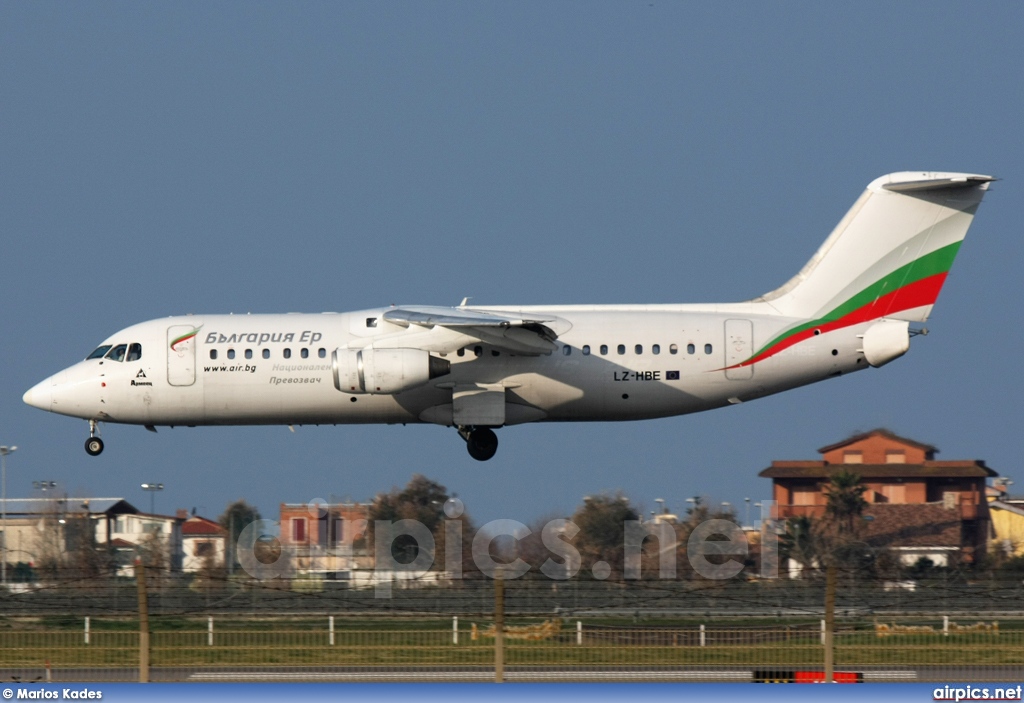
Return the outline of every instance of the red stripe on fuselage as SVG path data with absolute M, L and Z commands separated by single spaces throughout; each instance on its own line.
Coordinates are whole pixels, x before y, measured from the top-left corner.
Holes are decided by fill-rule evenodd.
M 923 306 L 934 304 L 948 273 L 943 272 L 917 281 L 878 298 L 874 301 L 851 312 L 836 320 L 822 323 L 814 327 L 795 333 L 748 360 L 727 368 L 737 368 L 751 365 L 772 356 L 813 336 L 816 329 L 823 333 L 879 318 L 897 312 Z

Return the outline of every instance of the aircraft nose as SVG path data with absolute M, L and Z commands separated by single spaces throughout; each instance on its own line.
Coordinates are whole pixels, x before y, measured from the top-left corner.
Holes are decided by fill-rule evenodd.
M 43 410 L 50 411 L 52 402 L 52 391 L 53 381 L 51 377 L 30 388 L 23 396 L 23 401 L 29 405 Z

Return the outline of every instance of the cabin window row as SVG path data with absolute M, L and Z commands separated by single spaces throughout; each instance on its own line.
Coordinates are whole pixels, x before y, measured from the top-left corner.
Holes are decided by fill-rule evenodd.
M 306 359 L 310 357 L 312 350 L 308 348 L 301 348 L 297 350 L 299 358 Z M 254 351 L 251 349 L 246 349 L 241 352 L 245 359 L 254 359 Z M 268 348 L 263 348 L 261 353 L 262 359 L 268 359 L 272 358 L 272 351 Z M 230 348 L 226 350 L 226 359 L 236 359 L 236 349 Z M 211 348 L 209 351 L 209 357 L 212 361 L 218 359 L 219 354 L 219 350 Z M 282 358 L 287 359 L 292 358 L 292 348 L 284 348 L 282 351 Z M 326 358 L 327 352 L 325 348 L 320 348 L 316 350 L 316 356 L 322 359 Z
M 687 355 L 694 355 L 697 351 L 697 346 L 692 343 L 688 343 L 685 348 Z M 619 355 L 625 355 L 627 352 L 627 345 L 623 344 L 616 345 L 615 351 Z M 644 345 L 637 344 L 633 346 L 633 353 L 636 355 L 644 355 Z M 603 344 L 598 347 L 598 353 L 601 355 L 608 355 L 610 350 L 609 345 Z M 653 344 L 650 348 L 650 353 L 656 355 L 661 354 L 662 348 L 660 344 Z M 668 348 L 669 354 L 676 355 L 680 350 L 677 344 L 670 344 Z M 703 345 L 704 354 L 709 355 L 713 353 L 713 345 L 709 343 Z M 573 353 L 573 348 L 566 344 L 562 349 L 563 355 L 569 356 Z M 583 355 L 591 355 L 591 345 L 583 345 L 580 350 Z

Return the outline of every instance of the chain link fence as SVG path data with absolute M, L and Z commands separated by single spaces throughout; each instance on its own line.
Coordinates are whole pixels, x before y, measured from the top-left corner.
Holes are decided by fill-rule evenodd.
M 165 681 L 315 681 L 494 680 L 498 671 L 504 680 L 549 680 L 740 681 L 817 680 L 825 668 L 824 585 L 819 580 L 721 583 L 693 581 L 556 581 L 526 578 L 504 582 L 504 628 L 499 639 L 495 626 L 495 581 L 467 580 L 454 585 L 392 589 L 390 598 L 377 598 L 373 589 L 348 589 L 329 582 L 310 583 L 228 580 L 203 588 L 166 578 L 150 578 L 147 590 L 148 671 L 143 674 L 139 588 L 133 580 L 109 583 L 68 582 L 0 594 L 0 676 L 7 681 L 138 681 L 142 677 Z M 1024 590 L 1019 582 L 946 577 L 908 589 L 907 585 L 839 579 L 832 649 L 836 680 L 883 681 L 987 680 L 1017 682 L 1024 667 Z

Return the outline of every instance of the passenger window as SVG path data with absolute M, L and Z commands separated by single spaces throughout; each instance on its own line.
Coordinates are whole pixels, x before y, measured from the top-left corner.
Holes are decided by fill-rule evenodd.
M 262 351 L 262 357 L 265 359 L 269 359 L 271 355 L 270 349 L 266 348 L 265 347 Z
M 600 351 L 601 355 L 607 355 L 608 353 L 608 346 L 603 344 L 600 347 Z
M 308 358 L 309 354 L 308 348 L 302 348 L 300 352 L 300 356 L 304 359 Z
M 209 355 L 211 360 L 216 360 L 218 355 L 218 353 L 217 349 L 210 349 Z
M 377 317 L 366 318 L 366 328 L 373 328 L 377 327 Z
M 481 357 L 482 355 L 482 347 L 478 345 L 474 347 L 474 353 L 476 357 Z
M 670 354 L 674 355 L 678 353 L 678 346 L 675 344 L 671 344 L 669 348 L 669 350 Z
M 87 360 L 94 359 L 103 358 L 106 354 L 111 348 L 111 345 L 104 345 L 99 347 L 86 357 Z
M 122 362 L 124 358 L 127 348 L 127 344 L 119 344 L 112 349 L 106 356 L 107 359 Z
M 132 343 L 129 347 L 128 352 L 126 357 L 126 361 L 131 362 L 140 360 L 142 355 L 142 348 L 141 344 L 137 343 Z
M 466 356 L 465 355 L 465 348 L 461 348 L 457 350 L 457 356 L 462 357 Z
M 235 350 L 231 349 L 230 348 L 227 352 L 227 358 L 230 359 L 234 359 L 235 357 Z
M 643 346 L 639 344 L 638 344 L 636 345 L 635 346 L 635 354 L 640 355 L 644 354 L 643 353 Z
M 253 355 L 252 350 L 250 349 L 246 349 L 244 353 L 245 358 L 248 359 L 252 359 Z
M 567 356 L 571 355 L 571 347 L 567 345 L 566 345 L 564 346 L 563 347 L 563 355 Z
M 651 349 L 652 353 L 652 354 L 656 355 L 660 354 L 660 345 L 658 344 L 653 344 Z
M 500 356 L 500 351 L 498 350 L 492 350 L 491 352 L 493 357 L 497 357 Z
M 285 348 L 283 351 L 283 358 L 287 359 L 291 358 L 291 352 L 290 348 Z
M 326 357 L 326 349 L 324 348 L 319 348 L 318 353 L 318 357 L 322 359 Z
M 695 345 L 691 343 L 687 345 L 687 353 L 693 355 L 691 354 L 695 354 Z
M 617 352 L 620 356 L 625 354 L 625 346 L 624 344 L 621 344 L 617 345 Z
M 705 344 L 704 347 L 704 352 L 709 355 L 713 352 L 713 348 L 711 344 Z
M 584 345 L 582 348 L 582 354 L 585 355 L 589 355 L 591 350 L 589 345 Z

